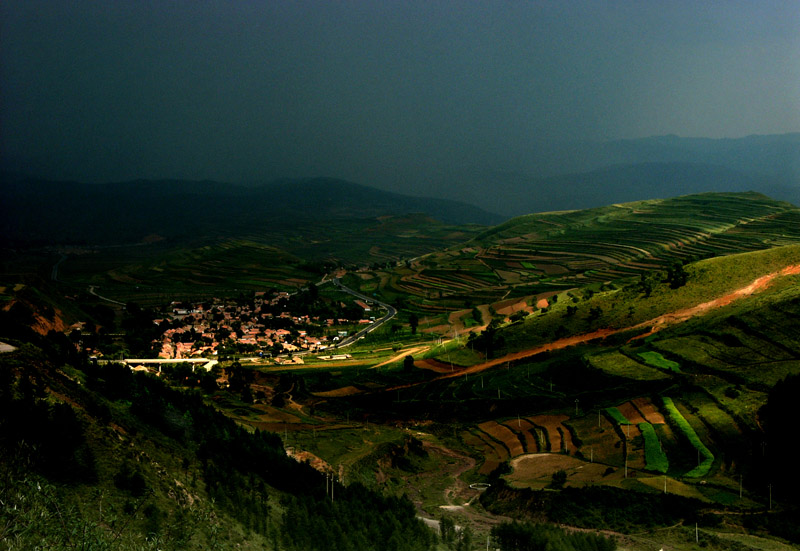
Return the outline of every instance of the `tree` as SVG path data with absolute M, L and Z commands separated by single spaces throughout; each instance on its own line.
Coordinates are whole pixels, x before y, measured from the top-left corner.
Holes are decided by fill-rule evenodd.
M 459 533 L 458 542 L 455 547 L 456 551 L 471 551 L 473 548 L 473 540 L 474 538 L 472 530 L 469 526 L 464 526 Z
M 567 473 L 562 469 L 553 473 L 551 481 L 548 487 L 555 489 L 563 489 L 567 479 Z
M 477 306 L 476 306 L 472 308 L 472 316 L 475 321 L 480 324 L 483 320 L 483 316 L 480 310 Z
M 413 371 L 414 367 L 414 359 L 412 355 L 406 355 L 404 358 L 403 362 L 403 366 L 404 370 L 408 372 Z
M 419 322 L 419 320 L 418 316 L 414 313 L 412 313 L 409 317 L 409 323 L 411 330 L 412 335 L 415 335 L 416 333 Z
M 440 521 L 440 534 L 442 542 L 446 544 L 450 544 L 455 540 L 456 534 L 455 524 L 451 517 L 443 516 Z
M 672 289 L 677 289 L 687 284 L 688 274 L 686 273 L 682 264 L 677 263 L 668 269 L 667 276 L 667 281 Z

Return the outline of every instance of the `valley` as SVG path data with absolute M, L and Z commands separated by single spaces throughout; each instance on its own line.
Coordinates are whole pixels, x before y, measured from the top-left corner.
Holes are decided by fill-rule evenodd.
M 787 551 L 800 548 L 800 477 L 796 444 L 800 365 L 800 2 L 552 2 L 376 2 L 372 1 L 98 2 L 6 0 L 0 5 L 0 551 Z
M 769 475 L 780 465 L 775 429 L 783 425 L 764 409 L 773 389 L 800 372 L 800 216 L 798 208 L 753 193 L 724 193 L 620 204 L 591 210 L 531 214 L 485 229 L 429 226 L 442 240 L 407 252 L 374 243 L 354 256 L 318 258 L 282 239 L 282 250 L 258 238 L 245 242 L 227 238 L 198 247 L 176 239 L 123 248 L 81 247 L 16 250 L 3 259 L 3 343 L 24 348 L 26 332 L 11 325 L 35 317 L 41 334 L 60 326 L 59 346 L 69 357 L 69 380 L 111 388 L 106 361 L 136 353 L 162 357 L 162 365 L 141 368 L 181 395 L 192 396 L 251 434 L 273 434 L 290 458 L 315 470 L 331 492 L 330 482 L 412 502 L 415 515 L 446 534 L 449 522 L 466 527 L 478 543 L 498 536 L 511 520 L 549 522 L 578 531 L 614 537 L 618 549 L 640 550 L 658 545 L 691 550 L 702 539 L 705 548 L 788 549 L 797 537 L 785 520 L 796 512 L 793 474 L 783 484 Z M 94 406 L 76 406 L 88 425 L 124 442 L 133 437 L 127 406 L 106 391 L 91 400 L 106 405 L 113 423 L 103 428 Z M 286 526 L 279 516 L 295 510 L 285 503 L 274 506 L 268 530 L 235 537 L 246 546 Z M 46 385 L 50 401 L 73 392 L 56 387 L 73 384 L 58 377 Z M 168 360 L 204 357 L 217 361 L 195 369 Z M 361 324 L 374 327 L 354 341 L 343 340 Z M 387 243 L 411 228 L 407 220 L 386 235 Z M 152 465 L 139 462 L 137 468 L 152 485 Z M 164 496 L 159 507 L 168 511 L 172 498 Z M 22 367 L 6 367 L 15 381 Z M 377 249 L 392 253 L 375 263 Z M 208 482 L 193 500 L 212 490 Z

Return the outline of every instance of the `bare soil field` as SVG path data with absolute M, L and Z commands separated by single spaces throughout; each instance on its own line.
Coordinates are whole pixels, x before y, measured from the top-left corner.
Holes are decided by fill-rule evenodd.
M 524 455 L 511 460 L 512 473 L 506 475 L 505 478 L 512 487 L 542 489 L 550 483 L 555 472 L 562 470 L 567 471 L 567 486 L 581 486 L 598 483 L 607 483 L 613 480 L 619 481 L 625 474 L 617 471 L 606 475 L 608 466 L 600 463 L 591 463 L 563 454 L 552 453 L 546 454 Z
M 495 439 L 502 442 L 508 450 L 511 457 L 515 457 L 523 454 L 524 450 L 521 442 L 517 435 L 504 425 L 499 424 L 494 421 L 490 421 L 477 425 L 480 429 Z
M 617 409 L 627 418 L 629 422 L 636 424 L 643 423 L 647 421 L 645 419 L 634 405 L 632 402 L 627 402 L 623 404 L 618 406 L 617 405 Z
M 469 432 L 462 433 L 463 442 L 474 449 L 480 451 L 484 458 L 484 462 L 479 470 L 479 474 L 488 474 L 498 467 L 501 462 L 508 458 L 505 450 L 501 460 L 496 450 L 490 443 L 474 434 Z
M 627 461 L 628 469 L 639 469 L 643 470 L 645 467 L 645 455 L 644 440 L 641 431 L 637 425 L 627 425 L 621 428 L 626 437 L 628 454 Z
M 328 463 L 310 452 L 302 450 L 295 450 L 292 448 L 287 448 L 286 453 L 288 456 L 293 458 L 299 462 L 308 462 L 312 468 L 322 473 L 333 472 L 333 470 Z
M 434 359 L 424 359 L 413 362 L 416 368 L 425 369 L 439 373 L 452 373 L 456 370 L 461 370 L 461 367 L 448 364 Z
M 322 397 L 338 397 L 349 396 L 360 393 L 361 390 L 353 386 L 347 386 L 341 388 L 328 391 L 318 392 L 311 393 L 315 396 Z
M 535 435 L 535 427 L 526 419 L 504 421 L 506 422 L 502 423 L 512 431 L 521 435 L 524 439 L 525 453 L 537 453 L 541 451 L 538 445 L 537 439 Z
M 624 464 L 624 460 L 622 442 L 606 418 L 602 417 L 599 427 L 595 416 L 588 416 L 571 420 L 570 423 L 582 443 L 580 451 L 586 459 L 597 462 L 615 466 L 620 466 Z
M 646 420 L 648 422 L 652 424 L 665 424 L 666 422 L 663 415 L 659 412 L 649 398 L 641 397 L 631 401 L 642 414 Z
M 532 297 L 530 296 L 518 298 L 509 299 L 497 302 L 492 305 L 497 313 L 504 316 L 509 316 L 519 311 L 525 311 L 531 313 L 534 309 L 528 306 L 528 302 Z
M 572 441 L 570 432 L 562 423 L 570 418 L 566 415 L 540 415 L 533 417 L 526 418 L 532 423 L 544 428 L 547 432 L 550 444 L 550 451 L 555 452 L 559 452 L 565 449 L 572 453 L 578 450 Z

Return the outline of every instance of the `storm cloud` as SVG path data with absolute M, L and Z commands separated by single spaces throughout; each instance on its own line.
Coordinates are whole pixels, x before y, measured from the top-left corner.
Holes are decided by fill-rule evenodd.
M 0 117 L 0 143 L 4 167 L 50 177 L 99 182 L 146 178 L 212 179 L 230 182 L 251 182 L 283 177 L 330 176 L 403 192 L 445 195 L 442 188 L 470 181 L 474 175 L 499 170 L 537 175 L 536 153 L 546 144 L 672 134 L 715 138 L 800 131 L 800 2 L 594 1 L 540 2 L 245 2 L 8 0 L 0 6 Z

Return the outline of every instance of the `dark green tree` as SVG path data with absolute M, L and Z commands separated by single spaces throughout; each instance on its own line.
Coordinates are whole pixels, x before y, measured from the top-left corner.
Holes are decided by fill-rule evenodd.
M 561 469 L 553 473 L 549 487 L 553 489 L 563 489 L 567 479 L 567 472 Z
M 668 269 L 667 276 L 667 281 L 672 289 L 677 289 L 687 284 L 688 275 L 684 269 L 684 266 L 680 263 L 676 263 Z
M 409 327 L 410 325 L 412 335 L 415 335 L 416 333 L 419 322 L 419 320 L 418 316 L 414 313 L 412 313 L 409 317 Z

